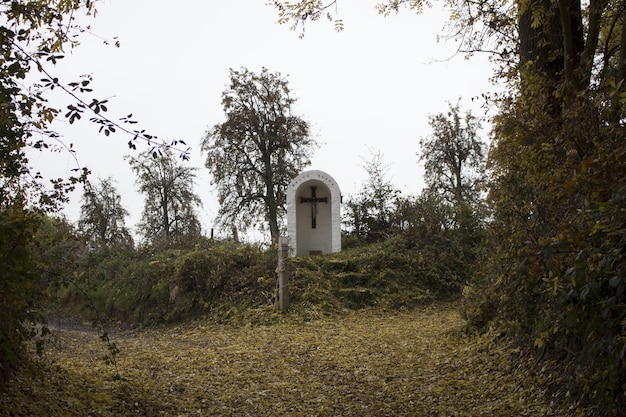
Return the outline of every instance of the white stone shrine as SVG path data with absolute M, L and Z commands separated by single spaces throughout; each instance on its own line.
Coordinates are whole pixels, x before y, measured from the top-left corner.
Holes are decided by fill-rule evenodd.
M 291 181 L 287 189 L 287 215 L 289 246 L 289 256 L 296 256 L 326 254 L 341 251 L 341 214 L 340 210 L 341 194 L 338 184 L 329 174 L 318 170 L 310 170 L 301 173 Z

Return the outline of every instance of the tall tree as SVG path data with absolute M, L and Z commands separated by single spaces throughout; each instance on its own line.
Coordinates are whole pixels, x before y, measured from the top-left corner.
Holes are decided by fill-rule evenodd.
M 479 200 L 480 196 L 481 171 L 483 167 L 485 158 L 484 145 L 477 135 L 481 126 L 479 120 L 468 110 L 463 118 L 458 103 L 455 105 L 450 104 L 447 114 L 441 113 L 429 116 L 429 123 L 432 129 L 432 135 L 420 140 L 421 151 L 419 155 L 420 160 L 424 162 L 424 178 L 430 192 L 440 195 L 446 200 L 453 204 L 467 203 L 474 206 Z
M 195 168 L 183 165 L 176 157 L 169 148 L 165 147 L 156 153 L 150 152 L 143 152 L 137 157 L 128 157 L 131 168 L 137 175 L 136 182 L 140 190 L 145 196 L 145 202 L 141 221 L 138 227 L 140 232 L 148 243 L 155 245 L 168 245 L 199 237 L 201 233 L 200 223 L 194 208 L 201 205 L 201 200 L 193 191 L 195 176 Z
M 484 302 L 476 311 L 489 311 L 510 324 L 519 339 L 562 361 L 562 371 L 583 377 L 570 379 L 568 391 L 591 392 L 590 397 L 599 404 L 611 404 L 623 414 L 626 409 L 626 364 L 624 360 L 626 349 L 626 288 L 624 246 L 626 231 L 626 149 L 624 122 L 626 105 L 626 30 L 626 4 L 622 1 L 603 0 L 584 2 L 577 0 L 519 0 L 505 3 L 456 2 L 458 13 L 457 29 L 466 37 L 465 50 L 473 51 L 494 47 L 502 75 L 508 76 L 510 91 L 499 101 L 500 111 L 494 121 L 493 146 L 489 156 L 489 201 L 493 209 L 493 220 L 490 224 L 494 249 L 483 275 Z M 497 307 L 491 307 L 493 298 L 502 300 Z
M 208 131 L 202 142 L 202 150 L 207 153 L 206 166 L 212 173 L 213 184 L 217 185 L 220 208 L 218 215 L 220 222 L 226 226 L 236 225 L 245 229 L 261 219 L 266 220 L 272 241 L 278 240 L 286 208 L 286 189 L 290 181 L 306 166 L 310 163 L 309 156 L 316 143 L 310 136 L 308 123 L 301 118 L 292 114 L 292 107 L 296 100 L 291 95 L 287 80 L 278 73 L 271 73 L 264 67 L 259 75 L 244 68 L 238 71 L 230 69 L 230 85 L 222 95 L 222 103 L 227 121 L 216 125 Z
M 572 374 L 585 374 L 568 389 L 585 390 L 595 387 L 591 397 L 599 402 L 621 404 L 622 414 L 626 409 L 626 363 L 623 358 L 626 347 L 626 293 L 624 244 L 626 233 L 626 151 L 624 76 L 626 41 L 624 26 L 626 10 L 623 2 L 530 1 L 519 3 L 519 58 L 515 94 L 503 101 L 495 125 L 495 140 L 491 155 L 490 201 L 494 210 L 493 234 L 496 239 L 491 280 L 486 285 L 496 284 L 497 297 L 507 293 L 507 301 L 498 312 L 500 317 L 519 325 L 517 332 L 547 354 L 568 358 L 564 368 Z
M 80 233 L 93 247 L 112 246 L 133 246 L 133 241 L 131 235 L 128 229 L 125 225 L 125 218 L 130 213 L 121 205 L 121 197 L 114 185 L 112 178 L 107 178 L 99 181 L 98 185 L 86 188 L 83 197 L 83 203 L 81 207 L 81 215 L 78 224 Z

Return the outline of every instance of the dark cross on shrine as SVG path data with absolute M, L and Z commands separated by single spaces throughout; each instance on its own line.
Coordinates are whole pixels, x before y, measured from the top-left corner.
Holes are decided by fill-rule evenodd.
M 311 203 L 312 227 L 314 230 L 316 227 L 316 223 L 317 203 L 320 202 L 327 203 L 327 197 L 322 197 L 320 198 L 316 197 L 316 186 L 311 186 L 311 198 L 301 197 L 301 203 Z

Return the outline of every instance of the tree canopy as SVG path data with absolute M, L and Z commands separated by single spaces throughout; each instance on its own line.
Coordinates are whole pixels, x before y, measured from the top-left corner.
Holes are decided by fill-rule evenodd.
M 129 231 L 125 224 L 125 219 L 129 213 L 121 204 L 121 198 L 111 178 L 101 179 L 97 185 L 87 188 L 83 195 L 83 203 L 81 206 L 81 215 L 78 224 L 81 235 L 94 247 L 118 245 L 125 246 L 133 246 L 133 240 Z
M 27 148 L 44 149 L 60 145 L 57 134 L 49 129 L 51 122 L 61 114 L 61 110 L 52 106 L 47 102 L 46 93 L 58 85 L 59 79 L 51 75 L 48 69 L 64 56 L 64 51 L 79 44 L 73 34 L 76 28 L 72 26 L 73 13 L 84 12 L 88 14 L 95 12 L 91 1 L 73 0 L 69 1 L 41 1 L 37 2 L 15 1 L 0 1 L 0 15 L 3 21 L 0 27 L 0 130 L 0 201 L 3 206 L 25 199 L 31 207 L 35 205 L 44 210 L 58 209 L 60 203 L 66 201 L 66 193 L 71 190 L 77 181 L 84 180 L 87 172 L 78 170 L 70 178 L 53 180 L 51 190 L 37 170 L 31 166 L 26 153 Z M 41 81 L 33 84 L 29 73 L 38 73 Z M 89 80 L 84 80 L 84 84 L 76 87 L 80 89 L 88 89 Z
M 217 187 L 220 206 L 218 217 L 223 225 L 247 228 L 259 221 L 266 221 L 272 240 L 278 239 L 286 208 L 286 189 L 290 181 L 310 162 L 309 157 L 316 143 L 310 136 L 309 124 L 300 117 L 292 114 L 292 107 L 296 100 L 291 94 L 287 80 L 279 73 L 271 73 L 264 67 L 259 75 L 243 68 L 239 70 L 230 69 L 230 85 L 222 95 L 222 103 L 226 117 L 226 122 L 217 124 L 205 134 L 201 148 L 207 154 L 206 165 L 213 177 L 212 181 Z
M 447 114 L 441 113 L 429 116 L 429 123 L 432 129 L 432 135 L 420 140 L 421 151 L 419 155 L 420 160 L 424 162 L 424 178 L 430 192 L 440 195 L 451 204 L 458 204 L 465 203 L 476 206 L 480 199 L 481 175 L 485 157 L 484 144 L 477 135 L 480 128 L 480 121 L 468 111 L 462 117 L 458 102 L 455 106 L 450 104 Z
M 156 245 L 167 245 L 178 242 L 199 237 L 201 233 L 201 226 L 194 208 L 201 204 L 200 198 L 194 193 L 193 186 L 195 177 L 194 168 L 182 164 L 168 147 L 164 147 L 155 154 L 149 151 L 143 152 L 137 157 L 128 157 L 131 168 L 137 175 L 136 182 L 140 190 L 145 196 L 144 208 L 141 221 L 138 227 L 146 242 Z

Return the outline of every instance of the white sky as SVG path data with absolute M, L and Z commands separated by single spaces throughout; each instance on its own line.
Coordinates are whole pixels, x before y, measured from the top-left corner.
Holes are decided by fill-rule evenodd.
M 483 112 L 471 98 L 493 89 L 488 80 L 493 71 L 485 56 L 467 60 L 461 54 L 451 59 L 457 46 L 452 42 L 436 43 L 448 16 L 442 11 L 428 10 L 421 16 L 407 10 L 387 18 L 378 15 L 374 7 L 378 0 L 338 0 L 337 17 L 344 20 L 345 30 L 338 34 L 326 20 L 307 25 L 303 40 L 286 25 L 278 25 L 276 11 L 262 0 L 201 1 L 195 0 L 105 0 L 98 4 L 98 17 L 89 21 L 91 32 L 103 38 L 118 37 L 122 47 L 105 46 L 100 38 L 85 33 L 81 39 L 82 45 L 67 56 L 55 70 L 62 80 L 71 81 L 81 74 L 92 73 L 95 98 L 109 98 L 109 117 L 115 119 L 132 113 L 140 128 L 164 140 L 183 139 L 192 149 L 190 165 L 199 167 L 195 189 L 202 199 L 201 220 L 206 234 L 213 226 L 218 207 L 216 194 L 200 151 L 200 142 L 207 128 L 225 120 L 220 97 L 228 83 L 229 68 L 246 68 L 257 73 L 264 67 L 287 76 L 292 95 L 298 98 L 294 112 L 309 122 L 320 147 L 313 156 L 311 169 L 321 169 L 334 177 L 345 196 L 354 194 L 367 179 L 362 160 L 370 160 L 370 150 L 380 150 L 389 169 L 389 178 L 404 195 L 418 195 L 422 188 L 423 167 L 418 164 L 418 139 L 430 134 L 428 115 L 446 111 L 449 104 L 461 98 L 461 107 L 481 116 Z M 74 143 L 80 163 L 91 168 L 94 179 L 112 176 L 116 181 L 125 207 L 131 214 L 126 224 L 134 231 L 143 210 L 143 196 L 136 191 L 133 174 L 123 156 L 131 153 L 126 144 L 130 138 L 120 133 L 105 137 L 87 120 L 70 126 L 66 121 L 56 125 L 66 143 Z M 61 176 L 76 165 L 69 156 L 56 155 L 54 168 Z M 65 212 L 73 222 L 79 218 L 80 193 L 76 193 Z M 49 165 L 47 157 L 33 153 L 32 162 Z

